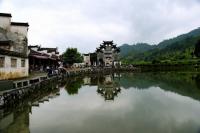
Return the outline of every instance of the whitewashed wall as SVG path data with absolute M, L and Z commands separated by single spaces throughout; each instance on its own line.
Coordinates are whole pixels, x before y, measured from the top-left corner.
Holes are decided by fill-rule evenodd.
M 10 79 L 23 77 L 27 77 L 28 75 L 29 66 L 28 63 L 28 58 L 10 57 L 12 56 L 10 56 L 0 55 L 0 57 L 5 57 L 5 62 L 3 63 L 5 63 L 3 68 L 0 68 L 0 80 L 5 79 Z M 11 67 L 11 58 L 17 59 L 17 67 Z M 25 61 L 25 67 L 21 67 L 21 60 L 24 59 Z
M 28 27 L 26 26 L 19 26 L 11 25 L 10 31 L 14 33 L 18 33 L 23 35 L 27 37 Z
M 0 16 L 0 27 L 8 31 L 10 30 L 11 17 L 8 17 Z
M 83 59 L 86 66 L 87 63 L 90 67 L 91 63 L 90 60 L 90 56 L 85 56 L 84 54 Z

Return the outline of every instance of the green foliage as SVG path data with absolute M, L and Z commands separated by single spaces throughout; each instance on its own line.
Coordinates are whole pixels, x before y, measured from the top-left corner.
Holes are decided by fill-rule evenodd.
M 66 64 L 73 65 L 73 63 L 81 63 L 83 61 L 83 57 L 81 55 L 77 50 L 77 48 L 67 48 L 67 50 L 63 53 L 62 57 L 65 65 Z
M 134 79 L 132 74 L 123 74 L 122 77 L 124 77 L 120 79 L 120 85 L 127 89 L 131 87 L 134 87 L 138 89 L 144 89 L 148 88 L 152 86 L 158 86 L 164 90 L 174 92 L 184 96 L 187 96 L 195 99 L 200 100 L 200 73 L 193 72 L 189 71 L 191 72 L 164 72 L 160 73 L 156 72 L 142 73 L 134 73 Z
M 68 93 L 70 95 L 78 94 L 78 91 L 81 87 L 83 83 L 83 82 L 82 78 L 76 78 L 72 79 L 68 81 L 67 82 L 65 86 L 65 89 Z
M 153 46 L 146 43 L 138 43 L 136 44 L 131 45 L 125 44 L 124 44 L 120 47 L 121 53 L 120 53 L 122 57 L 132 53 L 137 54 L 138 53 L 147 51 L 153 49 L 155 45 L 153 45 Z
M 122 63 L 127 64 L 141 64 L 142 61 L 144 64 L 148 64 L 149 62 L 154 64 L 163 63 L 171 63 L 169 64 L 176 63 L 174 64 L 182 62 L 180 63 L 187 64 L 194 63 L 198 60 L 194 61 L 193 62 L 194 57 L 194 53 L 195 45 L 198 40 L 200 40 L 200 28 L 198 28 L 186 34 L 181 35 L 175 38 L 163 41 L 157 45 L 142 44 L 132 45 L 125 45 L 125 49 L 123 44 L 121 47 L 121 57 Z M 139 50 L 137 45 L 141 45 Z M 187 61 L 189 60 L 193 60 L 191 62 Z M 122 53 L 127 53 L 125 54 Z
M 194 54 L 196 57 L 200 57 L 200 41 L 199 39 L 195 46 Z
M 154 59 L 152 62 L 152 64 L 160 64 L 161 63 L 160 60 Z

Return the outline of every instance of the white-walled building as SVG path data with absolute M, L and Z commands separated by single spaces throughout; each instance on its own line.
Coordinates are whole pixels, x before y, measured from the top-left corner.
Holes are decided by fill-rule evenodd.
M 0 13 L 0 27 L 6 30 L 10 30 L 11 18 L 12 17 L 11 14 L 4 13 Z
M 28 30 L 28 23 L 15 22 L 11 22 L 10 29 L 10 30 L 12 33 L 21 34 L 24 36 L 27 36 Z
M 28 23 L 15 22 L 11 22 L 11 14 L 4 13 L 0 13 L 0 80 L 7 79 L 11 79 L 24 77 L 28 76 L 28 71 L 29 67 L 28 62 L 28 41 L 27 37 L 28 27 L 29 27 Z
M 87 66 L 91 66 L 90 55 L 91 54 L 83 54 L 83 61 L 86 67 Z
M 38 70 L 42 71 L 46 70 L 47 67 L 54 68 L 54 69 L 59 67 L 61 64 L 60 57 L 57 46 L 56 48 L 44 48 L 40 46 L 36 45 L 31 45 L 33 46 L 28 46 L 29 63 L 30 69 L 32 71 L 38 71 Z

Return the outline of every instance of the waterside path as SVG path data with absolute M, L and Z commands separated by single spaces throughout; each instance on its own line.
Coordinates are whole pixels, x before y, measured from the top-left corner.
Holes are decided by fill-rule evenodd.
M 66 69 L 66 72 L 58 75 L 46 76 L 48 75 L 35 76 L 28 78 L 10 81 L 1 81 L 0 84 L 1 82 L 0 97 L 0 108 L 2 108 L 5 106 L 9 106 L 14 104 L 30 96 L 30 95 L 35 93 L 35 91 L 42 91 L 41 89 L 45 88 L 45 86 L 52 84 L 57 82 L 58 83 L 67 78 L 73 77 L 74 76 L 78 76 L 90 74 L 99 74 L 115 72 L 129 71 L 133 72 L 138 71 L 140 70 L 136 68 L 121 68 L 117 69 L 111 68 L 81 68 L 77 69 Z M 5 85 L 2 86 L 2 84 L 3 84 Z

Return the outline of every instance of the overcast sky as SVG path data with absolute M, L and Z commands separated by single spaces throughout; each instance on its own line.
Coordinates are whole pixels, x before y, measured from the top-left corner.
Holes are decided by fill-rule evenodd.
M 77 47 L 82 53 L 93 52 L 103 40 L 112 40 L 119 45 L 126 43 L 132 44 L 138 42 L 145 42 L 155 44 L 165 39 L 170 38 L 194 29 L 200 26 L 200 0 L 0 0 L 0 12 L 12 13 L 12 21 L 17 21 L 28 22 L 30 26 L 28 35 L 29 45 L 35 45 L 40 44 L 45 47 L 58 47 L 60 52 L 62 52 L 68 47 Z

